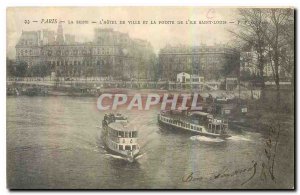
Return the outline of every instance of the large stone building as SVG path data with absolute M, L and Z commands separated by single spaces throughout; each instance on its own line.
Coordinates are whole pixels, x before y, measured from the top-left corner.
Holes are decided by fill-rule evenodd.
M 181 72 L 186 72 L 192 75 L 196 75 L 203 76 L 207 80 L 218 80 L 226 76 L 227 73 L 223 73 L 224 66 L 228 63 L 235 64 L 237 69 L 239 68 L 239 53 L 234 50 L 227 47 L 223 45 L 216 44 L 212 46 L 202 44 L 199 46 L 185 46 L 181 45 L 177 46 L 170 46 L 168 45 L 164 48 L 160 50 L 159 55 L 159 64 L 161 72 L 161 77 L 163 80 L 176 81 L 176 75 Z M 232 76 L 238 76 L 236 75 L 229 75 Z
M 148 41 L 130 38 L 128 34 L 115 31 L 112 29 L 95 29 L 93 41 L 83 43 L 75 42 L 75 35 L 64 34 L 62 25 L 60 23 L 56 32 L 48 30 L 32 31 L 23 31 L 19 40 L 16 46 L 16 61 L 25 61 L 29 67 L 43 63 L 47 64 L 51 70 L 59 76 L 109 76 L 115 79 L 149 79 L 153 78 L 154 73 L 152 72 L 154 64 L 155 55 L 152 46 Z

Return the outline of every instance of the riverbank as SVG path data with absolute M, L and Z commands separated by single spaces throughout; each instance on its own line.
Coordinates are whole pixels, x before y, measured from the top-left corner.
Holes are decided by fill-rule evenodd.
M 286 93 L 286 91 L 281 91 L 282 96 L 280 98 L 280 104 L 277 100 L 276 93 L 268 93 L 268 96 L 263 99 L 255 100 L 248 100 L 247 102 L 248 110 L 247 114 L 243 116 L 243 120 L 232 125 L 234 130 L 240 132 L 244 131 L 251 132 L 255 132 L 260 133 L 265 136 L 269 136 L 269 132 L 270 128 L 274 128 L 274 126 L 278 126 L 280 123 L 282 133 L 288 135 L 293 134 L 295 128 L 294 124 L 295 118 L 294 92 Z

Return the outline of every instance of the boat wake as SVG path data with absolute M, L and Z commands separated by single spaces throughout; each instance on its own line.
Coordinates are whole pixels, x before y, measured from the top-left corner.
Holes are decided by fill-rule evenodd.
M 196 135 L 198 136 L 194 136 L 190 137 L 191 140 L 196 141 L 210 143 L 220 143 L 226 141 L 220 138 L 212 138 L 204 136 Z
M 227 140 L 240 141 L 253 141 L 251 139 L 247 138 L 244 136 L 239 135 L 235 135 L 233 136 L 232 136 L 226 139 L 229 139 Z
M 115 155 L 107 153 L 107 154 L 104 155 L 112 158 L 119 159 L 120 159 L 128 161 L 128 158 L 123 157 L 118 155 Z M 146 153 L 142 153 L 144 154 L 141 154 L 136 157 L 135 156 L 135 160 L 137 160 L 144 156 Z
M 105 154 L 106 156 L 111 157 L 116 159 L 120 159 L 127 160 L 127 159 L 121 156 L 110 154 Z
M 138 155 L 135 159 L 137 160 L 144 156 L 146 153 L 145 153 Z

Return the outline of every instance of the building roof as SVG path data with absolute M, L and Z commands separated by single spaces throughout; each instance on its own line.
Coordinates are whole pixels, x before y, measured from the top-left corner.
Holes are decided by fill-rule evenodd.
M 177 76 L 180 75 L 184 75 L 182 74 L 186 75 L 190 76 L 191 75 L 185 72 L 181 72 L 177 74 Z

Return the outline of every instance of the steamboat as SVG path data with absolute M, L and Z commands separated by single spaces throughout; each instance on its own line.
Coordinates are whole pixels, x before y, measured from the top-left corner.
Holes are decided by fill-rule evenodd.
M 228 130 L 228 122 L 224 119 L 215 117 L 209 113 L 198 111 L 162 111 L 158 116 L 158 122 L 160 126 L 164 127 L 169 130 L 185 132 L 197 135 L 200 135 L 213 138 L 218 138 L 225 139 L 229 137 Z
M 113 154 L 120 156 L 124 159 L 128 160 L 130 162 L 134 162 L 139 154 L 139 148 L 140 150 L 137 140 L 138 142 L 138 133 L 134 126 L 128 122 L 127 118 L 120 114 L 111 114 L 109 115 L 105 115 L 103 120 L 102 123 L 102 138 L 104 142 L 105 147 Z

